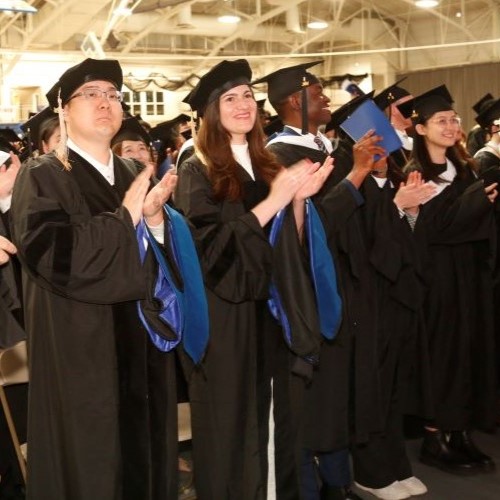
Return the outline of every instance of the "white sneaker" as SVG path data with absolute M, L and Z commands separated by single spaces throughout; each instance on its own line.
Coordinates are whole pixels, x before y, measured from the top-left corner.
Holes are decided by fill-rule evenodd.
M 388 486 L 381 488 L 376 489 L 363 486 L 358 483 L 355 483 L 356 486 L 362 490 L 366 491 L 383 500 L 401 500 L 405 499 L 410 498 L 411 495 L 408 490 L 401 485 L 397 480 Z
M 426 493 L 428 490 L 424 483 L 420 480 L 414 476 L 413 476 L 400 481 L 399 480 L 400 485 L 404 487 L 412 496 L 422 495 Z

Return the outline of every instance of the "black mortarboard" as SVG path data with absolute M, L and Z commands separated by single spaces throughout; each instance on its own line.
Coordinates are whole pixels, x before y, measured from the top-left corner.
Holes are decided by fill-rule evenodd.
M 416 97 L 397 106 L 401 113 L 406 118 L 411 117 L 414 122 L 421 123 L 425 121 L 434 114 L 440 111 L 448 111 L 453 110 L 453 99 L 446 86 L 447 85 L 441 85 L 430 90 Z
M 374 91 L 367 94 L 361 95 L 352 99 L 340 107 L 331 114 L 331 119 L 329 123 L 325 127 L 325 132 L 332 130 L 337 130 L 340 126 L 354 111 L 364 101 L 373 97 Z
M 162 140 L 167 138 L 173 128 L 179 125 L 190 121 L 190 116 L 181 113 L 174 118 L 170 120 L 159 123 L 159 124 L 151 129 L 150 134 L 153 140 Z
M 46 95 L 50 106 L 54 109 L 58 108 L 58 101 L 59 91 L 63 106 L 67 102 L 73 92 L 79 87 L 85 83 L 92 81 L 99 80 L 110 81 L 119 91 L 123 83 L 123 76 L 121 67 L 117 60 L 106 59 L 100 60 L 88 58 L 82 62 L 70 68 L 63 73 L 56 84 L 52 87 Z
M 319 79 L 314 75 L 305 70 L 323 62 L 323 60 L 311 62 L 304 63 L 290 67 L 280 69 L 272 73 L 254 81 L 252 85 L 267 82 L 268 86 L 267 92 L 269 101 L 274 108 L 282 101 L 289 96 L 297 92 L 302 91 L 302 134 L 308 133 L 307 116 L 308 114 L 306 92 L 308 86 L 319 83 Z
M 17 135 L 13 129 L 9 127 L 4 127 L 6 128 L 0 128 L 0 135 L 3 139 L 9 143 L 16 143 L 21 141 L 21 138 Z
M 127 140 L 134 141 L 142 140 L 145 144 L 149 146 L 152 141 L 151 137 L 148 133 L 140 123 L 136 117 L 130 116 L 123 119 L 122 124 L 118 132 L 113 138 L 111 142 L 111 146 L 123 141 Z
M 494 121 L 500 119 L 500 99 L 492 101 L 487 107 L 483 106 L 482 111 L 475 118 L 476 121 L 481 127 L 486 128 L 493 124 Z
M 31 150 L 38 149 L 38 146 L 41 139 L 41 130 L 44 125 L 50 120 L 58 120 L 58 115 L 50 107 L 46 107 L 41 111 L 31 116 L 26 122 L 21 125 L 21 129 L 25 132 L 28 138 L 28 146 Z
M 475 114 L 480 114 L 484 109 L 487 106 L 492 104 L 495 100 L 492 94 L 491 93 L 487 93 L 478 101 L 472 106 L 472 109 L 477 113 Z
M 305 70 L 324 61 L 320 60 L 280 69 L 254 81 L 252 85 L 268 82 L 268 99 L 273 107 L 287 97 L 295 93 L 312 84 L 319 83 L 318 78 Z
M 384 110 L 392 104 L 402 98 L 411 95 L 407 90 L 399 86 L 400 83 L 406 79 L 406 76 L 393 84 L 389 86 L 383 90 L 373 98 L 374 101 L 381 110 Z
M 188 103 L 193 110 L 202 113 L 208 104 L 220 97 L 220 95 L 236 86 L 244 84 L 250 84 L 252 72 L 248 62 L 244 59 L 240 59 L 232 61 L 226 60 L 220 62 L 204 75 L 200 79 L 198 83 L 182 101 Z

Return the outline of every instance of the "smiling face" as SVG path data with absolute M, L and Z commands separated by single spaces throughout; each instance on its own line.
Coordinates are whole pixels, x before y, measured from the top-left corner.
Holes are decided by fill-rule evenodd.
M 331 118 L 330 103 L 330 99 L 324 94 L 322 85 L 318 83 L 309 86 L 307 91 L 308 97 L 308 118 L 309 124 L 315 127 L 329 123 Z
M 424 137 L 424 139 L 429 150 L 444 150 L 454 145 L 457 139 L 457 133 L 460 128 L 460 120 L 455 111 L 450 110 L 448 111 L 439 111 L 434 114 L 423 124 L 417 124 L 415 128 L 416 132 Z
M 88 89 L 99 89 L 106 92 L 116 90 L 112 83 L 106 81 L 99 80 L 86 83 L 77 88 L 73 93 L 73 98 L 67 102 L 63 109 L 68 132 L 68 136 L 77 142 L 82 141 L 94 141 L 94 140 L 110 142 L 121 126 L 123 112 L 121 104 L 118 100 L 110 101 L 104 93 L 99 99 L 88 99 L 83 95 L 77 95 L 82 91 Z
M 140 161 L 145 164 L 151 161 L 151 157 L 150 152 L 146 144 L 142 141 L 128 140 L 124 140 L 121 145 L 121 156 L 124 158 L 132 158 Z
M 244 144 L 246 141 L 246 135 L 254 126 L 257 114 L 257 104 L 254 98 L 253 93 L 248 85 L 243 84 L 232 88 L 220 96 L 219 101 L 219 109 L 221 124 L 228 131 L 231 136 L 231 142 L 235 144 Z

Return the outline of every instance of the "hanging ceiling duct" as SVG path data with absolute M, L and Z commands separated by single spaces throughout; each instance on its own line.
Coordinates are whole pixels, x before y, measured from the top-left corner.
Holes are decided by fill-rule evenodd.
M 193 28 L 195 27 L 192 22 L 192 12 L 191 7 L 192 6 L 188 5 L 181 9 L 177 15 L 177 21 L 176 26 L 180 28 Z
M 300 20 L 300 14 L 298 6 L 294 6 L 286 11 L 286 31 L 290 33 L 294 33 L 299 34 L 305 32 L 301 29 Z

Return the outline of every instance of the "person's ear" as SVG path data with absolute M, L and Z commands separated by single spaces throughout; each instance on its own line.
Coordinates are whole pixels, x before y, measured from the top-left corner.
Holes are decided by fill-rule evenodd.
M 295 93 L 288 97 L 292 109 L 296 110 L 300 110 L 302 106 L 301 99 L 301 94 L 299 93 Z
M 422 124 L 418 124 L 414 126 L 416 132 L 420 135 L 426 135 L 426 133 L 425 126 Z

